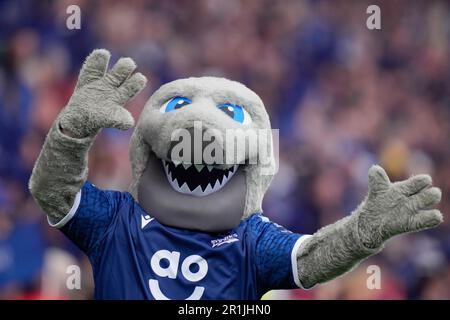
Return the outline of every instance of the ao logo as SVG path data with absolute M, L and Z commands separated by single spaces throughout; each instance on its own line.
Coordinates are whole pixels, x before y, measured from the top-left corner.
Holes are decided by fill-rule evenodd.
M 159 250 L 151 257 L 151 268 L 158 276 L 172 279 L 176 279 L 180 262 L 180 252 L 164 250 Z M 207 261 L 198 255 L 190 255 L 183 260 L 181 264 L 181 273 L 189 282 L 197 282 L 203 279 L 207 275 L 208 269 Z M 171 300 L 163 294 L 159 286 L 158 280 L 150 279 L 149 282 L 150 291 L 154 298 L 158 300 Z M 196 286 L 194 290 L 190 296 L 185 299 L 188 300 L 199 300 L 202 296 L 205 288 L 201 286 Z M 198 268 L 197 272 L 192 272 L 190 268 L 193 264 L 197 264 Z M 161 260 L 167 260 L 169 263 L 166 268 L 161 266 Z

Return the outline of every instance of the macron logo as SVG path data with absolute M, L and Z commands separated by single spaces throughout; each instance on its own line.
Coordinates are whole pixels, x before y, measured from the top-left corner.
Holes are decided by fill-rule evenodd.
M 239 241 L 238 235 L 235 233 L 233 233 L 222 238 L 216 239 L 211 241 L 212 248 L 214 248 L 222 245 L 228 243 Z
M 141 229 L 143 229 L 147 224 L 151 222 L 154 218 L 152 218 L 148 215 L 144 216 L 141 216 Z

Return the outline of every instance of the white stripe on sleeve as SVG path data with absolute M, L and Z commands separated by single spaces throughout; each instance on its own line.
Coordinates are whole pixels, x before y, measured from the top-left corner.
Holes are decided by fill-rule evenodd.
M 296 285 L 300 288 L 304 289 L 300 281 L 298 276 L 297 261 L 297 254 L 300 247 L 303 242 L 310 237 L 312 236 L 310 235 L 302 235 L 295 243 L 291 253 L 291 260 L 293 276 Z
M 76 195 L 73 206 L 70 210 L 67 215 L 65 215 L 62 219 L 57 222 L 52 222 L 50 218 L 47 215 L 47 219 L 50 226 L 57 228 L 61 228 L 70 221 L 75 214 L 79 206 L 81 198 L 81 188 L 80 190 Z

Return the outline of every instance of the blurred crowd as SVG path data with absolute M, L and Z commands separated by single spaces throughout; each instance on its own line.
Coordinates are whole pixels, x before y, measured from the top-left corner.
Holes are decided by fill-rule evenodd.
M 136 119 L 146 100 L 161 84 L 181 77 L 205 75 L 222 76 L 243 82 L 261 96 L 271 116 L 273 128 L 280 128 L 280 169 L 266 197 L 264 206 L 266 216 L 296 232 L 310 233 L 351 213 L 367 192 L 367 169 L 374 163 L 382 164 L 393 181 L 419 173 L 430 173 L 444 195 L 440 207 L 445 215 L 450 213 L 450 6 L 447 1 L 307 1 L 293 0 L 91 1 L 17 1 L 0 1 L 0 299 L 92 299 L 92 276 L 87 258 L 60 233 L 50 227 L 28 192 L 27 181 L 51 123 L 69 99 L 82 61 L 92 49 L 102 47 L 112 51 L 114 60 L 123 55 L 132 57 L 150 81 L 149 87 L 128 105 Z M 449 215 L 440 228 L 417 234 L 402 236 L 389 243 L 381 254 L 369 259 L 353 272 L 329 283 L 307 291 L 300 290 L 271 292 L 265 297 L 288 299 L 450 299 L 450 220 Z M 126 190 L 130 182 L 128 147 L 131 131 L 104 130 L 91 151 L 89 179 L 102 188 Z M 366 8 L 373 2 L 381 7 L 382 30 L 368 30 Z M 81 30 L 68 30 L 66 7 L 77 3 L 81 9 Z M 81 266 L 81 290 L 67 290 L 68 265 Z M 369 265 L 379 266 L 381 273 L 381 289 L 368 290 Z

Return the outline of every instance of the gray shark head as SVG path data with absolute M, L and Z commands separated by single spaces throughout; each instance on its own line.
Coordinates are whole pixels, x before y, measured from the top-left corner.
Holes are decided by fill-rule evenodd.
M 275 172 L 275 163 L 270 121 L 263 103 L 257 94 L 242 84 L 222 78 L 210 77 L 179 79 L 164 85 L 153 94 L 146 104 L 139 119 L 131 140 L 130 150 L 133 178 L 130 191 L 143 209 L 162 223 L 174 227 L 211 232 L 217 232 L 231 229 L 238 225 L 240 221 L 254 213 L 262 211 L 261 205 L 263 197 Z M 259 147 L 249 146 L 249 142 L 256 133 Z M 231 137 L 243 141 L 229 144 Z M 181 133 L 190 135 L 191 140 L 187 142 Z M 178 152 L 180 144 L 187 147 Z M 207 149 L 213 156 L 205 157 Z M 196 157 L 200 151 L 200 158 Z

